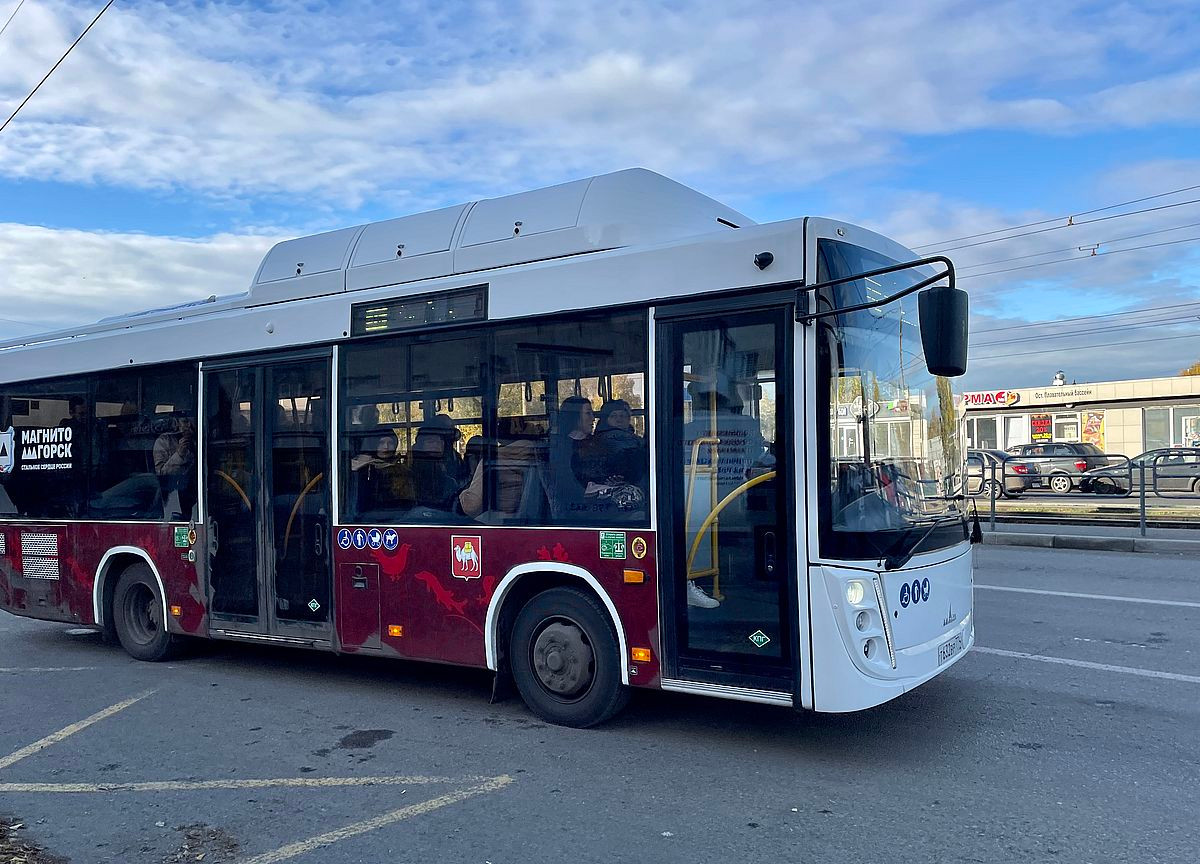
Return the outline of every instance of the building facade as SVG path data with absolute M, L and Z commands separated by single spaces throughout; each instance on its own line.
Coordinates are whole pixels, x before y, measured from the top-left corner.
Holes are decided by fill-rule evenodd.
M 968 442 L 971 447 L 1004 449 L 1023 444 L 1049 442 L 1090 442 L 1108 453 L 1133 457 L 1147 450 L 1168 447 L 1200 447 L 1200 375 L 1162 378 L 1076 384 L 1064 384 L 1006 390 L 976 391 L 964 393 Z

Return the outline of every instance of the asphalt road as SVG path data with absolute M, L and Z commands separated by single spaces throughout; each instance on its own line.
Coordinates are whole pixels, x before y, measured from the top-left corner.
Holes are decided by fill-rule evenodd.
M 732 862 L 943 861 L 1172 862 L 1194 859 L 1200 843 L 1200 558 L 978 546 L 977 650 L 927 686 L 878 709 L 851 716 L 822 716 L 667 694 L 640 694 L 623 715 L 602 728 L 582 732 L 549 726 L 533 718 L 517 700 L 489 706 L 490 678 L 480 673 L 220 644 L 166 665 L 136 663 L 92 636 L 0 614 L 0 813 L 22 822 L 21 836 L 75 862 L 429 862 Z M 139 700 L 97 720 L 93 715 L 145 693 Z

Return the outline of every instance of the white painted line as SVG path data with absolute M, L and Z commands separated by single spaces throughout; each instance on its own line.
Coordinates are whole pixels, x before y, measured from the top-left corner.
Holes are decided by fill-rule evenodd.
M 1200 684 L 1200 676 L 1193 676 L 1175 673 L 1106 664 L 1020 652 L 984 647 L 976 645 L 970 651 L 1005 657 L 1064 665 L 1100 671 L 1113 672 L 1144 677 Z
M 0 674 L 44 673 L 63 672 L 92 671 L 99 667 L 85 666 L 80 667 L 0 667 Z
M 376 830 L 415 816 L 419 816 L 473 797 L 500 790 L 512 782 L 511 776 L 503 775 L 464 789 L 455 791 L 428 801 L 401 808 L 371 819 L 356 823 L 244 860 L 240 864 L 273 864 L 304 854 L 340 841 Z
M 1124 602 L 1200 609 L 1200 602 L 1169 600 L 1163 600 L 1123 596 L 1057 591 L 1048 590 L 977 584 L 973 587 L 978 589 L 1074 598 Z
M 155 692 L 150 690 L 111 706 L 23 748 L 6 757 L 0 759 L 0 770 L 9 767 L 19 761 L 43 750 L 98 722 L 123 710 Z
M 122 792 L 159 792 L 222 789 L 249 789 L 282 787 L 305 788 L 322 788 L 348 786 L 401 786 L 450 783 L 480 780 L 487 778 L 463 778 L 408 776 L 382 777 L 363 777 L 240 779 L 197 781 L 161 781 L 130 783 L 0 783 L 0 793 L 41 793 L 64 794 Z

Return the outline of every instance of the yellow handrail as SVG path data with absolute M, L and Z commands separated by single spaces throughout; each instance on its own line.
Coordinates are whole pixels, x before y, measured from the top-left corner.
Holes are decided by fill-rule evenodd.
M 317 474 L 303 489 L 293 506 L 286 525 L 285 536 L 285 542 L 283 554 L 286 557 L 293 522 L 299 507 L 303 499 L 314 486 L 323 479 L 323 472 Z
M 228 482 L 234 489 L 241 498 L 243 502 L 249 510 L 253 510 L 252 504 L 240 485 L 230 475 L 223 471 L 217 469 L 216 474 Z
M 685 569 L 689 572 L 699 548 L 700 542 L 705 530 L 709 527 L 723 509 L 735 498 L 743 494 L 750 489 L 776 477 L 777 471 L 770 471 L 751 479 L 733 490 L 721 500 L 705 519 L 697 533 L 690 550 Z

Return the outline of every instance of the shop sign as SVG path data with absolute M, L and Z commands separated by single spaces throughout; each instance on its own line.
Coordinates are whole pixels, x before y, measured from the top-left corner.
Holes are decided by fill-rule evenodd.
M 966 405 L 972 407 L 1006 407 L 1016 404 L 1020 398 L 1019 392 L 1014 390 L 999 390 L 995 391 L 965 392 Z
M 1036 442 L 1050 442 L 1053 438 L 1053 428 L 1051 415 L 1047 414 L 1034 414 L 1030 416 L 1031 441 Z

